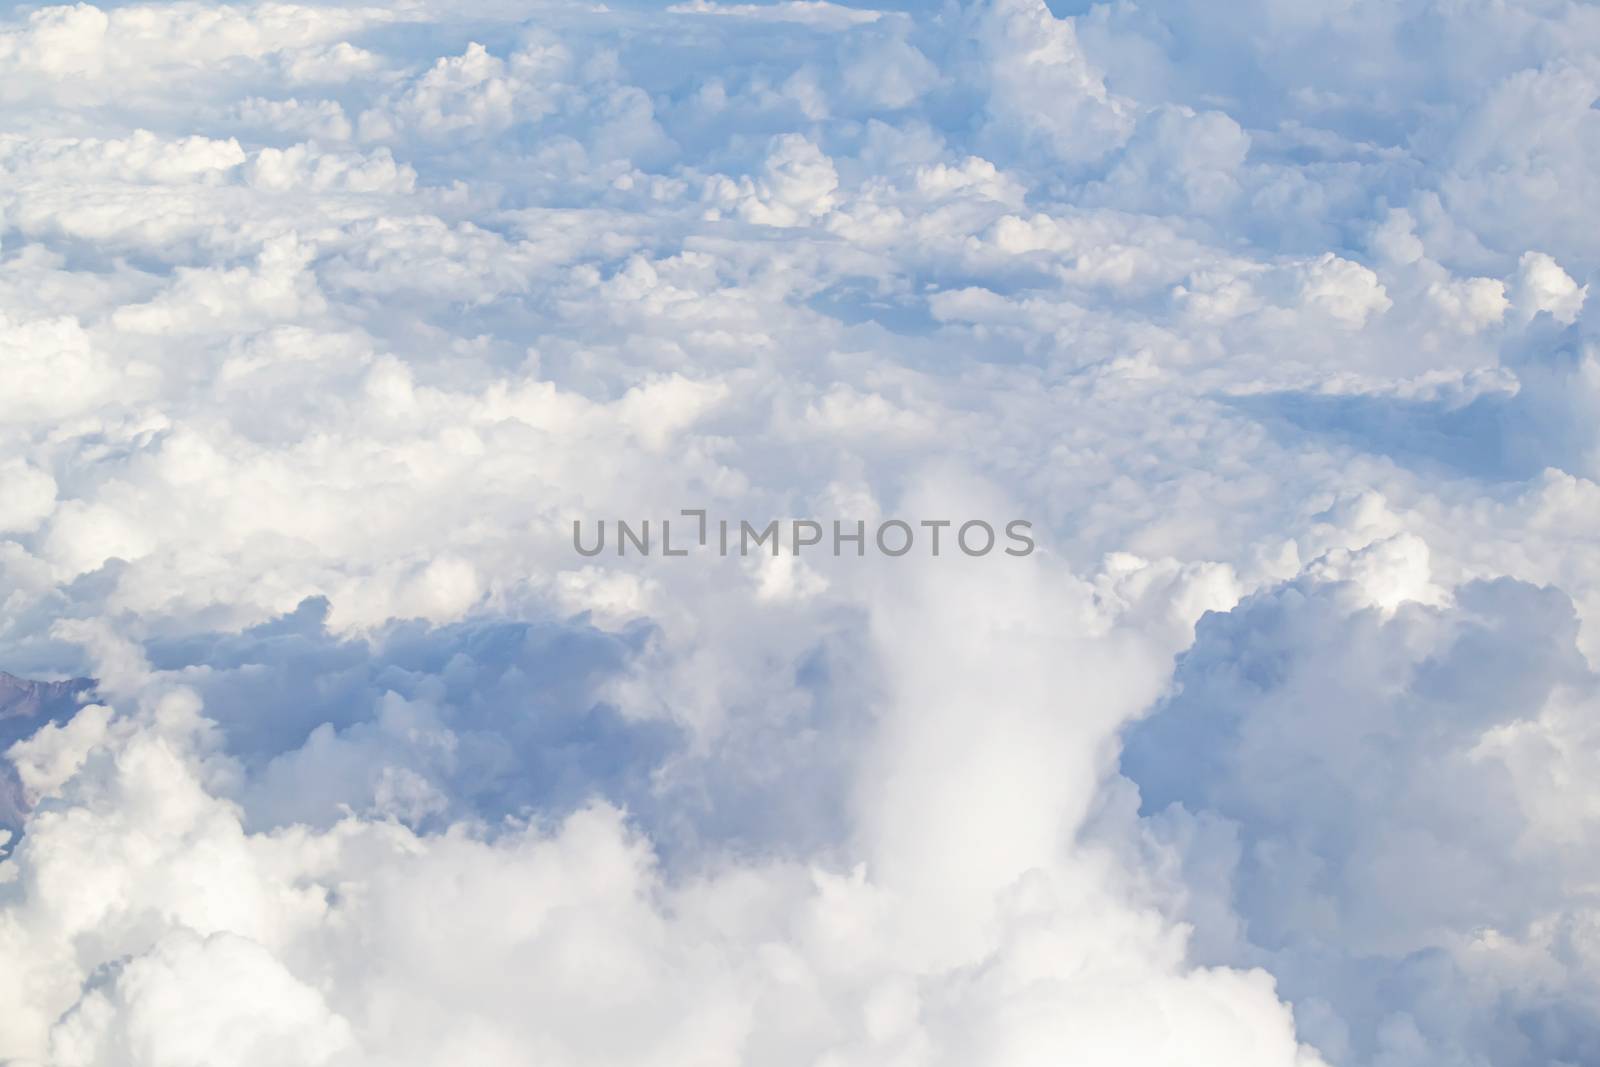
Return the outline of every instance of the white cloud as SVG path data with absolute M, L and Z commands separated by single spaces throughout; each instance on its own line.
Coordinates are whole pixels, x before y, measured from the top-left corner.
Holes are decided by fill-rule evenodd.
M 610 7 L 561 0 L 518 8 L 161 5 L 50 7 L 0 24 L 0 669 L 100 679 L 93 706 L 1 720 L 6 818 L 30 808 L 0 870 L 0 1059 L 26 1064 L 987 1064 L 1208 1062 L 1267 1067 L 1591 1063 L 1597 1052 L 1591 733 L 1600 618 L 1600 375 L 1588 282 L 1600 259 L 1591 225 L 1595 12 L 1579 3 L 1141 2 L 1057 19 L 1040 0 L 995 0 L 901 12 L 807 2 Z M 683 507 L 734 520 L 1030 519 L 1039 547 L 1031 557 L 578 557 L 571 521 L 677 520 Z
M 1584 305 L 1588 286 L 1578 286 L 1553 258 L 1540 252 L 1529 251 L 1520 258 L 1511 294 L 1512 305 L 1523 318 L 1530 318 L 1541 312 L 1549 312 L 1557 321 L 1568 324 L 1573 322 Z
M 1591 730 L 1573 710 L 1594 701 L 1595 677 L 1573 647 L 1571 606 L 1559 592 L 1503 581 L 1457 588 L 1446 607 L 1407 605 L 1379 614 L 1337 585 L 1297 583 L 1258 596 L 1201 624 L 1196 645 L 1180 662 L 1175 693 L 1133 731 L 1124 767 L 1141 786 L 1151 833 L 1181 854 L 1188 881 L 1177 910 L 1195 920 L 1201 957 L 1258 959 L 1280 976 L 1289 995 L 1319 1004 L 1310 1033 L 1331 1057 L 1351 1062 L 1472 1062 L 1484 1048 L 1518 1049 L 1518 1062 L 1581 1062 L 1593 1042 L 1588 1006 L 1555 993 L 1593 982 L 1593 955 L 1573 933 L 1590 923 L 1590 906 L 1576 885 L 1591 876 L 1569 850 L 1594 831 L 1594 807 L 1573 778 L 1560 811 L 1543 807 Z M 1396 994 L 1372 999 L 1372 973 L 1383 973 Z
M 1303 267 L 1300 294 L 1301 299 L 1343 323 L 1358 327 L 1364 324 L 1369 315 L 1387 310 L 1393 305 L 1375 274 L 1361 265 L 1339 258 L 1330 252 Z

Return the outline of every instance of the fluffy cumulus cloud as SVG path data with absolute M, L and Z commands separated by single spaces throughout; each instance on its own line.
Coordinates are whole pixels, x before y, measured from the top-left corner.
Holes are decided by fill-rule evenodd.
M 1461 586 L 1447 605 L 1407 603 L 1388 611 L 1370 604 L 1350 582 L 1302 580 L 1256 594 L 1226 613 L 1207 616 L 1178 666 L 1176 691 L 1131 731 L 1122 769 L 1139 782 L 1151 838 L 1180 857 L 1186 871 L 1179 904 L 1197 925 L 1195 946 L 1202 956 L 1257 959 L 1311 1009 L 1305 1028 L 1338 1060 L 1375 1063 L 1590 1062 L 1596 1055 L 1596 1022 L 1589 1000 L 1594 964 L 1589 861 L 1597 816 L 1583 765 L 1593 758 L 1593 727 L 1583 712 L 1596 698 L 1596 677 L 1573 643 L 1575 620 L 1570 601 L 1557 590 L 1503 578 Z
M 0 1060 L 28 1067 L 320 1065 L 1235 1065 L 1239 1067 L 1567 1067 L 1600 1062 L 1600 719 L 1600 233 L 1590 224 L 1600 150 L 1600 14 L 1579 0 L 1145 0 L 1117 4 L 752 2 L 335 5 L 185 2 L 11 9 L 0 20 L 0 897 Z M 968 554 L 962 523 L 1031 521 L 1032 554 Z M 719 518 L 786 530 L 781 551 L 713 552 Z M 653 553 L 616 552 L 617 521 L 652 525 Z M 863 551 L 832 551 L 833 521 L 865 523 Z M 896 518 L 915 538 L 903 557 L 872 542 Z M 572 523 L 610 528 L 600 555 L 579 552 Z M 819 545 L 794 553 L 795 520 L 817 522 Z

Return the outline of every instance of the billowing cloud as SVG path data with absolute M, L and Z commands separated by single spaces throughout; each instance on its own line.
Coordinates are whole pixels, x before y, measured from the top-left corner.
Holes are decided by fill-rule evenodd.
M 1577 1064 L 1596 1059 L 1591 735 L 1600 647 L 1600 380 L 1593 285 L 1595 9 L 1565 0 L 1457 4 L 1154 0 L 1058 16 L 1040 0 L 869 6 L 787 2 L 371 8 L 263 3 L 41 7 L 0 28 L 0 650 L 1 714 L 0 1059 L 21 1064 L 1216 1064 L 1262 1067 Z M 907 523 L 914 552 L 660 553 L 664 523 L 691 530 L 684 508 L 734 522 Z M 650 523 L 656 552 L 579 554 L 572 523 Z M 1033 553 L 968 555 L 962 524 L 1031 522 Z
M 1227 613 L 1206 616 L 1176 672 L 1174 693 L 1130 733 L 1122 771 L 1137 782 L 1151 837 L 1180 856 L 1185 876 L 1176 907 L 1196 924 L 1196 949 L 1205 959 L 1267 965 L 1305 1012 L 1318 1045 L 1335 1060 L 1373 1063 L 1584 1062 L 1596 1055 L 1600 1024 L 1579 991 L 1593 988 L 1596 961 L 1586 934 L 1593 912 L 1588 843 L 1597 829 L 1586 764 L 1593 747 L 1596 677 L 1573 644 L 1577 620 L 1561 592 L 1504 579 L 1462 586 L 1445 605 L 1370 606 L 1351 583 L 1297 582 L 1258 594 Z

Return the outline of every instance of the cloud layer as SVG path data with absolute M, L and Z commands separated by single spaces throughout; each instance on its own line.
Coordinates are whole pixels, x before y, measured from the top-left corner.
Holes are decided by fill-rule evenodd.
M 829 2 L 439 5 L 172 4 L 11 12 L 0 33 L 0 667 L 25 678 L 95 678 L 92 703 L 53 705 L 14 736 L 0 891 L 0 1059 L 25 1065 L 886 1064 L 1576 1065 L 1600 1058 L 1592 770 L 1600 605 L 1600 348 L 1591 289 L 1600 236 L 1588 223 L 1600 143 L 1600 16 L 1564 0 L 1075 4 L 1001 0 L 885 11 Z M 578 556 L 571 521 L 675 518 L 684 507 L 743 520 L 1030 519 L 1040 549 L 1030 556 Z

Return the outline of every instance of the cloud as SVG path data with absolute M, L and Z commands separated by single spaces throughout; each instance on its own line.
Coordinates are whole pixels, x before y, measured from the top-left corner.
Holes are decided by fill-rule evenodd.
M 559 1 L 512 9 L 251 4 L 40 8 L 0 27 L 0 665 L 22 677 L 96 680 L 2 721 L 8 751 L 0 889 L 0 1058 L 20 1063 L 846 1064 L 1217 1063 L 1272 1067 L 1582 1063 L 1595 1058 L 1590 735 L 1600 607 L 1592 226 L 1593 8 L 1569 2 L 1105 4 L 1066 19 L 1036 0 L 925 5 L 913 12 L 821 3 L 594 5 Z M 745 521 L 1030 520 L 1039 547 L 1028 558 L 576 554 L 572 522 L 679 520 L 683 508 Z
M 900 803 L 927 801 L 923 776 L 942 766 L 934 751 L 881 748 L 888 781 L 858 798 L 888 836 L 863 844 L 880 874 L 813 861 L 720 859 L 668 878 L 648 840 L 613 806 L 592 802 L 561 818 L 463 823 L 422 835 L 393 820 L 429 814 L 428 798 L 382 746 L 419 753 L 440 738 L 438 720 L 388 695 L 372 721 L 387 742 L 358 727 L 338 742 L 320 728 L 293 755 L 304 777 L 284 778 L 273 764 L 234 802 L 220 795 L 255 777 L 219 747 L 234 730 L 201 717 L 197 693 L 155 675 L 136 710 L 112 720 L 86 710 L 67 729 L 39 734 L 22 757 L 41 799 L 13 856 L 1 945 L 23 967 L 7 973 L 13 1005 L 0 1036 L 17 1055 L 52 1062 L 240 1062 L 289 1046 L 311 1062 L 434 1062 L 466 1054 L 516 1061 L 532 1046 L 563 1062 L 861 1062 L 908 1054 L 951 1062 L 1131 1052 L 1156 1059 L 1196 1045 L 1237 1063 L 1308 1064 L 1266 973 L 1187 969 L 1173 932 L 1110 895 L 1091 861 L 1050 840 L 1067 812 L 1035 806 L 1028 784 L 1048 781 L 1048 761 L 1036 758 L 1028 778 L 985 802 L 993 814 L 1029 817 L 961 878 L 928 880 L 950 833 L 976 845 L 986 823 L 954 804 L 910 838 L 880 819 Z M 313 828 L 301 823 L 251 830 L 266 797 L 306 796 L 305 785 L 363 781 L 347 763 L 328 765 L 330 742 L 377 756 L 379 808 Z M 1058 733 L 1030 678 L 1005 693 L 1013 725 L 989 756 L 1013 755 Z M 960 674 L 953 657 L 940 677 L 890 679 L 897 731 L 929 711 L 954 724 L 966 702 L 951 692 L 936 710 L 922 705 L 924 686 Z M 925 639 L 949 640 L 962 621 L 944 610 L 918 627 Z M 986 922 L 965 908 L 1017 879 Z M 303 621 L 256 635 L 260 642 L 306 632 Z M 1116 662 L 1099 667 L 1108 691 L 1122 687 Z M 1017 663 L 1037 666 L 1044 647 L 1028 646 Z M 1149 1025 L 1151 997 L 1163 1006 L 1164 1026 Z M 1084 782 L 1071 784 L 1069 809 L 1085 802 Z M 975 782 L 987 780 L 986 760 L 971 767 Z
M 1576 627 L 1570 602 L 1560 592 L 1503 580 L 1460 587 L 1446 604 L 1374 611 L 1344 583 L 1298 582 L 1256 595 L 1226 614 L 1207 616 L 1177 668 L 1174 693 L 1129 733 L 1122 770 L 1137 784 L 1149 834 L 1181 855 L 1187 876 L 1179 911 L 1197 922 L 1197 947 L 1205 960 L 1267 965 L 1306 1017 L 1329 1029 L 1308 1033 L 1331 1057 L 1352 1062 L 1477 1062 L 1484 1054 L 1519 1062 L 1581 1062 L 1594 1054 L 1600 1025 L 1577 992 L 1594 982 L 1594 960 L 1575 938 L 1589 916 L 1586 863 L 1573 853 L 1595 828 L 1572 762 L 1588 746 L 1597 678 L 1573 645 Z M 1552 807 L 1552 782 L 1565 796 Z
M 51 1030 L 50 1061 L 62 1064 L 205 1064 L 220 1058 L 235 1064 L 277 1063 L 286 1054 L 305 1064 L 328 1064 L 350 1045 L 348 1027 L 330 1013 L 316 991 L 301 984 L 268 953 L 246 939 L 219 933 L 202 940 L 189 933 L 165 939 L 157 948 L 117 969 L 114 975 L 77 1005 Z

